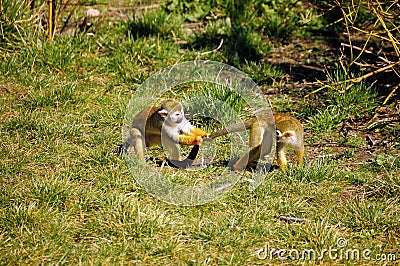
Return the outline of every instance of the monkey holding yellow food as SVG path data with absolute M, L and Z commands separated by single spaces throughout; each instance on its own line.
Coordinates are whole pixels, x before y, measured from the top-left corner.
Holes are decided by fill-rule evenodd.
M 132 126 L 129 130 L 129 136 L 122 146 L 124 151 L 136 154 L 139 160 L 145 160 L 145 148 L 156 145 L 163 145 L 168 154 L 168 159 L 173 162 L 176 166 L 184 168 L 194 160 L 197 155 L 198 147 L 202 142 L 204 137 L 210 136 L 207 132 L 195 127 L 185 118 L 182 104 L 175 100 L 166 100 L 159 106 L 144 109 L 137 114 L 132 121 Z M 178 144 L 189 146 L 195 145 L 187 159 L 183 160 L 179 150 Z

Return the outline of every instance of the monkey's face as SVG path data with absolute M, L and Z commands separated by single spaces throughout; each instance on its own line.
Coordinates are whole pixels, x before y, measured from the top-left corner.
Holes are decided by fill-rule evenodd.
M 170 118 L 171 122 L 179 124 L 180 123 L 181 123 L 184 117 L 183 111 L 175 110 L 177 111 L 173 111 L 170 115 Z
M 297 141 L 296 133 L 294 131 L 290 130 L 286 131 L 282 133 L 280 130 L 276 130 L 277 141 L 280 143 L 286 143 L 290 145 L 296 145 Z
M 162 120 L 171 125 L 172 127 L 172 124 L 180 124 L 184 119 L 184 115 L 183 110 L 178 104 L 178 106 L 169 110 L 165 108 L 163 108 L 160 110 L 158 112 Z

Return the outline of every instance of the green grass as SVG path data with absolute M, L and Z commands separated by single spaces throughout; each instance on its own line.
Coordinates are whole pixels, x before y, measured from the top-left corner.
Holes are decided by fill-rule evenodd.
M 399 261 L 400 233 L 399 229 L 400 161 L 395 155 L 384 153 L 372 157 L 363 164 L 347 167 L 348 160 L 356 156 L 353 150 L 337 153 L 326 146 L 326 153 L 340 154 L 339 159 L 312 158 L 312 147 L 308 147 L 304 168 L 291 165 L 286 173 L 275 169 L 266 175 L 264 182 L 254 191 L 249 191 L 247 182 L 241 181 L 226 195 L 205 205 L 188 207 L 169 205 L 151 196 L 135 182 L 124 159 L 117 154 L 125 111 L 132 94 L 149 76 L 163 68 L 184 61 L 198 59 L 198 54 L 215 49 L 221 37 L 227 38 L 220 50 L 201 55 L 201 59 L 208 59 L 233 64 L 246 73 L 260 85 L 269 86 L 282 79 L 283 73 L 276 67 L 257 61 L 273 52 L 270 48 L 278 43 L 268 41 L 270 30 L 280 34 L 305 32 L 304 25 L 298 28 L 296 11 L 305 12 L 299 4 L 294 5 L 292 11 L 275 10 L 274 16 L 286 15 L 291 25 L 271 24 L 275 29 L 260 31 L 265 18 L 258 14 L 247 32 L 240 22 L 246 24 L 257 3 L 249 0 L 250 9 L 243 18 L 220 9 L 190 9 L 193 14 L 175 20 L 173 10 L 158 9 L 127 20 L 107 19 L 95 35 L 56 36 L 52 43 L 42 36 L 39 41 L 33 37 L 26 47 L 19 37 L 12 39 L 17 50 L 0 49 L 0 177 L 2 182 L 0 197 L 0 265 L 77 264 L 126 264 L 157 265 L 176 264 L 247 265 L 276 263 L 301 264 L 305 261 L 280 260 L 275 254 L 272 260 L 260 258 L 258 252 L 267 246 L 288 251 L 310 249 L 320 252 L 330 247 L 337 248 L 337 238 L 346 238 L 349 248 L 370 249 L 373 254 L 395 254 Z M 297 109 L 296 116 L 303 117 L 308 131 L 314 134 L 307 142 L 321 138 L 341 139 L 338 129 L 348 117 L 358 118 L 371 113 L 378 104 L 372 87 L 360 83 L 344 92 L 337 88 L 309 98 L 309 104 Z M 213 180 L 224 168 L 223 162 L 232 153 L 228 138 L 217 139 L 216 161 L 209 167 L 196 173 L 164 167 L 155 168 L 177 182 L 199 184 Z M 247 117 L 249 110 L 238 95 L 220 86 L 192 83 L 175 89 L 176 97 L 184 100 L 196 96 L 213 97 L 230 104 L 240 117 Z M 205 102 L 197 102 L 188 107 L 188 116 L 192 117 L 195 124 L 212 132 L 220 126 L 214 120 L 203 118 L 204 113 L 192 113 Z M 273 96 L 274 110 L 292 110 L 303 100 Z M 188 19 L 209 21 L 206 26 L 193 30 L 185 30 Z M 357 260 L 331 259 L 326 255 L 322 264 L 359 264 Z M 304 223 L 287 223 L 278 219 L 279 215 L 307 218 Z M 346 143 L 356 146 L 365 144 L 364 138 L 352 135 Z M 158 148 L 151 153 L 162 161 L 165 157 Z M 361 259 L 361 263 L 375 265 L 376 261 Z M 236 22 L 227 23 L 227 14 L 231 14 Z M 335 82 L 345 78 L 337 74 Z M 8 37 L 17 33 L 10 29 Z M 309 264 L 321 264 L 317 259 Z M 282 1 L 287 5 L 294 1 Z
M 379 105 L 377 101 L 377 93 L 373 89 L 373 85 L 367 86 L 364 81 L 356 84 L 352 84 L 344 81 L 347 81 L 345 76 L 337 67 L 334 73 L 334 77 L 328 75 L 328 79 L 333 85 L 331 88 L 331 92 L 327 93 L 320 101 L 320 105 L 322 101 L 325 108 L 314 111 L 315 108 L 312 107 L 308 126 L 310 130 L 315 132 L 328 131 L 328 132 L 335 128 L 339 127 L 348 120 L 360 118 L 372 113 Z

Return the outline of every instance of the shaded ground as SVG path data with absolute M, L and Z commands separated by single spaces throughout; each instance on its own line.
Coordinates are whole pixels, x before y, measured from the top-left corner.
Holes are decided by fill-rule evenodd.
M 366 146 L 354 146 L 334 141 L 330 139 L 322 139 L 320 143 L 308 144 L 307 153 L 309 160 L 319 157 L 324 156 L 339 158 L 349 150 L 355 153 L 348 165 L 355 165 L 367 163 L 373 154 L 388 153 L 393 153 L 400 157 L 400 137 L 398 134 L 400 118 L 400 101 L 398 97 L 394 96 L 389 102 L 390 106 L 383 106 L 377 109 L 374 115 L 363 117 L 359 119 L 349 118 L 337 132 L 338 136 L 342 136 L 344 143 L 348 136 L 359 136 L 366 140 Z M 318 88 L 313 83 L 319 80 L 321 81 L 326 80 L 326 74 L 333 70 L 333 65 L 338 59 L 342 52 L 338 49 L 341 47 L 340 41 L 332 39 L 328 42 L 319 38 L 309 40 L 294 39 L 289 43 L 275 48 L 274 53 L 264 61 L 279 67 L 286 74 L 284 82 L 282 82 L 279 88 L 275 87 L 271 88 L 265 92 L 269 95 L 284 94 L 290 96 L 295 102 L 310 94 L 314 90 Z M 400 80 L 393 72 L 380 74 L 372 77 L 366 82 L 374 82 L 378 92 L 378 96 L 382 102 L 391 90 Z M 306 139 L 312 138 L 313 134 L 306 129 Z M 326 154 L 327 146 L 332 152 L 332 154 Z M 373 70 L 370 68 L 364 68 L 368 72 Z M 369 57 L 364 60 L 371 60 Z

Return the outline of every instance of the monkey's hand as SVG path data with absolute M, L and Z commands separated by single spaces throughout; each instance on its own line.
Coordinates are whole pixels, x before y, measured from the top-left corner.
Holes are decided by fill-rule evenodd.
M 183 135 L 179 135 L 179 144 L 189 146 L 195 145 L 199 145 L 201 144 L 203 140 L 201 136 L 195 136 Z
M 209 133 L 204 131 L 198 128 L 194 128 L 190 131 L 190 135 L 193 136 L 207 137 L 211 134 Z

